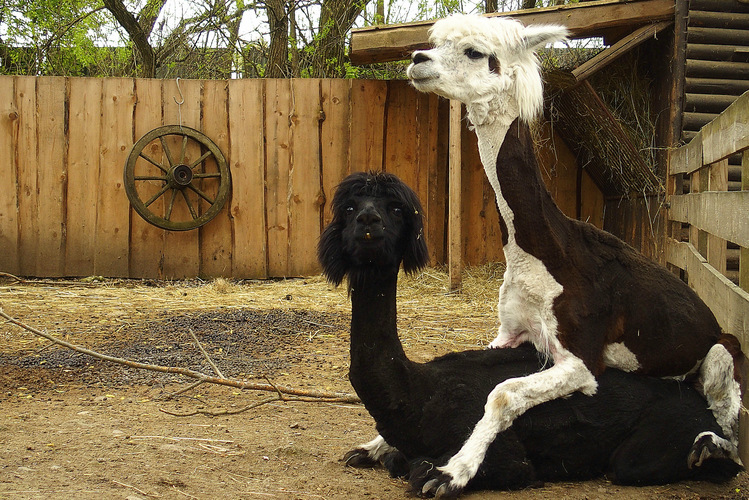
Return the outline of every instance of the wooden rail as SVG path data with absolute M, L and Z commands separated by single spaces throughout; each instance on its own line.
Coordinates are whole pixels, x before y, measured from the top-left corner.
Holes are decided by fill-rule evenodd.
M 669 163 L 670 186 L 682 185 L 681 178 L 688 176 L 690 193 L 671 192 L 669 216 L 671 231 L 667 247 L 667 262 L 685 271 L 690 284 L 710 306 L 724 330 L 739 336 L 745 351 L 749 345 L 749 262 L 747 251 L 749 244 L 749 91 L 738 99 L 714 120 L 704 126 L 690 142 L 671 153 Z M 727 192 L 728 157 L 737 153 L 743 153 L 742 178 L 742 191 Z M 727 240 L 740 247 L 739 278 L 738 286 L 725 276 Z M 684 223 L 689 225 L 688 238 L 682 238 Z

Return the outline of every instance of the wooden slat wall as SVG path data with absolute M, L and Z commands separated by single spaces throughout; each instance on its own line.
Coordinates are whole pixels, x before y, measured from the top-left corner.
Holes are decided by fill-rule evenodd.
M 669 264 L 684 271 L 689 283 L 712 310 L 722 328 L 740 339 L 744 353 L 749 345 L 749 266 L 749 183 L 742 184 L 740 191 L 728 192 L 728 158 L 738 153 L 749 166 L 749 92 L 746 92 L 712 121 L 700 129 L 689 143 L 673 151 L 669 158 L 669 175 L 673 186 L 678 177 L 689 175 L 690 193 L 670 195 L 669 224 L 677 228 L 683 224 L 689 224 L 688 231 L 678 231 L 666 240 L 666 259 Z M 739 286 L 726 277 L 726 240 L 738 246 L 739 264 Z M 749 459 L 749 413 L 742 411 L 740 417 L 740 454 L 743 460 Z
M 749 339 L 749 283 L 742 283 L 741 288 L 725 277 L 725 254 L 715 259 L 716 249 L 725 250 L 725 241 L 729 240 L 743 248 L 749 247 L 749 194 L 747 190 L 727 192 L 724 172 L 727 157 L 749 148 L 749 91 L 743 95 L 712 122 L 703 127 L 690 143 L 672 152 L 669 163 L 669 175 L 690 174 L 691 193 L 670 196 L 669 221 L 686 223 L 690 225 L 688 242 L 670 238 L 668 242 L 667 257 L 668 262 L 687 272 L 690 284 L 711 307 L 723 329 L 740 337 L 745 350 Z M 712 170 L 719 170 L 718 175 L 710 179 Z M 741 262 L 742 267 L 747 266 L 749 262 Z
M 330 219 L 329 204 L 336 185 L 350 172 L 382 169 L 397 174 L 415 190 L 424 204 L 427 236 L 432 264 L 445 263 L 447 239 L 447 192 L 448 103 L 431 94 L 418 93 L 405 81 L 329 80 L 238 80 L 224 81 L 63 78 L 0 76 L 0 271 L 25 276 L 91 276 L 158 278 L 212 277 L 257 278 L 311 275 L 319 272 L 315 252 L 318 235 Z M 226 157 L 232 176 L 232 193 L 223 210 L 211 222 L 196 230 L 173 233 L 148 224 L 131 208 L 123 187 L 123 165 L 136 140 L 157 126 L 179 124 L 201 130 L 218 145 Z M 463 262 L 470 265 L 503 260 L 495 199 L 478 159 L 474 133 L 464 129 L 462 178 Z M 553 175 L 546 180 L 559 197 L 571 196 L 569 189 L 555 189 L 574 178 L 576 167 L 561 168 L 551 165 L 543 171 L 562 172 L 566 179 Z M 591 194 L 589 206 L 598 207 L 591 217 L 600 222 L 602 209 L 600 193 Z M 162 158 L 162 146 L 155 141 L 146 152 L 153 158 Z M 149 208 L 158 213 L 166 202 L 162 197 Z M 560 205 L 574 208 L 575 202 L 560 200 Z M 188 148 L 188 160 L 200 154 Z

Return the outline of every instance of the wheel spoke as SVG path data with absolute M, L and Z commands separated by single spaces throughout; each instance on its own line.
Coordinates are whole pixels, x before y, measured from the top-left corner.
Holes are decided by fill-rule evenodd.
M 221 177 L 221 173 L 195 173 L 193 176 L 194 180 L 196 178 L 200 179 L 207 178 L 219 178 Z
M 212 155 L 211 151 L 206 151 L 203 155 L 190 165 L 190 168 L 194 170 L 196 166 L 197 166 L 201 163 L 208 157 Z
M 170 221 L 171 215 L 176 197 L 176 189 L 172 189 L 172 195 L 167 210 L 165 217 L 166 221 Z
M 186 203 L 189 209 L 191 215 L 193 219 L 194 220 L 198 218 L 198 216 L 193 207 L 189 199 L 185 190 L 181 190 L 181 192 Z
M 186 153 L 188 138 L 186 134 L 183 138 L 181 152 L 180 160 L 180 164 L 184 164 Z
M 169 147 L 166 143 L 165 136 L 160 136 L 159 138 L 161 142 L 162 146 L 163 149 L 167 157 L 169 164 L 170 168 L 174 166 L 174 164 Z
M 134 176 L 134 180 L 137 181 L 143 181 L 154 180 L 167 182 L 168 181 L 167 177 L 157 176 Z
M 213 205 L 215 201 L 216 200 L 211 200 L 204 192 L 191 184 L 188 187 L 206 201 L 211 205 Z
M 165 184 L 155 195 L 146 202 L 143 204 L 147 207 L 149 206 L 161 196 L 169 189 L 169 184 Z
M 167 170 L 162 167 L 161 165 L 151 158 L 142 152 L 141 153 L 140 151 L 139 156 L 155 166 L 165 173 L 167 173 Z

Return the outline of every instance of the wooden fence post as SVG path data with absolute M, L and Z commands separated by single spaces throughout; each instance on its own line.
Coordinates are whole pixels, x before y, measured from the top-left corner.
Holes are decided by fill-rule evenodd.
M 449 137 L 449 197 L 448 220 L 448 236 L 449 240 L 448 247 L 448 261 L 450 289 L 455 290 L 459 289 L 461 285 L 462 259 L 461 201 L 461 164 L 462 106 L 460 101 L 450 100 Z

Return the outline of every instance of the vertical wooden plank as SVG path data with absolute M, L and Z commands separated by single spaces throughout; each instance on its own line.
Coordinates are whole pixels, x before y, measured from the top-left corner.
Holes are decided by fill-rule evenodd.
M 727 241 L 711 234 L 707 234 L 707 252 L 706 259 L 714 268 L 724 275 L 726 272 Z M 709 168 L 709 177 L 708 186 L 710 191 L 728 191 L 728 160 L 726 159 L 713 164 Z
M 0 191 L 0 271 L 13 274 L 20 274 L 18 246 L 19 242 L 18 225 L 18 181 L 16 177 L 16 152 L 14 140 L 19 118 L 19 113 L 15 103 L 14 86 L 14 78 L 10 76 L 0 76 L 0 186 L 4 186 Z
M 322 208 L 322 196 L 320 154 L 320 126 L 321 112 L 319 79 L 291 79 L 291 88 L 294 112 L 291 116 L 291 138 L 288 204 L 289 236 L 288 276 L 301 276 L 319 273 L 319 268 L 316 256 L 316 246 L 321 232 Z
M 739 286 L 744 290 L 749 291 L 749 248 L 741 247 L 740 250 L 739 273 Z M 742 190 L 749 191 L 749 150 L 744 150 L 742 154 L 741 187 Z
M 135 101 L 133 79 L 104 79 L 102 93 L 101 144 L 97 187 L 99 195 L 97 204 L 96 245 L 94 271 L 96 275 L 125 277 L 129 276 L 129 228 L 130 204 L 123 187 L 123 168 L 133 142 L 133 108 Z
M 352 105 L 351 100 L 352 80 L 336 79 L 326 79 L 321 81 L 321 103 L 324 116 L 320 131 L 322 148 L 320 153 L 322 160 L 322 187 L 325 205 L 322 209 L 322 222 L 324 228 L 332 218 L 332 213 L 329 208 L 336 187 L 351 171 L 350 155 L 352 138 Z
M 39 218 L 38 225 L 40 237 L 40 246 L 36 268 L 36 275 L 41 276 L 58 277 L 63 275 L 65 250 L 65 211 L 67 174 L 66 159 L 65 131 L 66 79 L 62 77 L 42 77 L 37 82 L 37 125 L 39 138 L 37 156 L 39 203 Z
M 444 260 L 445 253 L 443 247 L 445 232 L 444 225 L 445 203 L 445 191 L 439 191 L 445 188 L 447 172 L 444 151 L 440 144 L 440 135 L 446 127 L 440 127 L 440 98 L 433 93 L 424 93 L 420 95 L 418 120 L 419 126 L 419 183 L 422 192 L 421 199 L 424 211 L 424 236 L 428 245 L 430 262 L 433 266 Z
M 69 276 L 89 276 L 94 274 L 94 258 L 96 246 L 97 187 L 99 171 L 99 159 L 101 124 L 102 79 L 92 78 L 70 78 L 69 83 L 69 109 L 67 206 L 66 221 L 67 230 L 66 245 L 65 274 Z
M 417 128 L 418 100 L 414 89 L 405 81 L 394 81 L 387 82 L 389 90 L 387 103 L 385 133 L 385 147 L 383 165 L 385 171 L 395 174 L 418 194 L 420 194 L 419 178 L 417 171 L 418 140 L 416 132 Z
M 232 245 L 231 222 L 229 215 L 229 202 L 224 207 L 215 218 L 200 229 L 201 275 L 209 277 L 231 276 L 232 268 Z M 215 143 L 225 156 L 229 166 L 232 160 L 228 157 L 229 149 L 228 108 L 228 82 L 224 80 L 204 81 L 202 107 L 202 131 Z M 207 184 L 204 189 L 213 197 L 217 194 L 218 183 L 214 180 Z M 216 171 L 218 166 L 210 165 L 210 171 Z
M 351 94 L 351 122 L 356 125 L 351 127 L 351 172 L 372 171 L 379 171 L 383 169 L 383 163 L 385 128 L 385 105 L 387 100 L 388 90 L 387 82 L 376 80 L 353 80 Z
M 15 100 L 18 116 L 15 132 L 16 161 L 18 189 L 18 232 L 19 271 L 21 275 L 31 276 L 35 275 L 38 252 L 40 245 L 38 223 L 39 219 L 38 204 L 37 155 L 36 77 L 18 76 L 15 80 Z
M 461 286 L 462 280 L 461 276 L 462 270 L 462 235 L 461 212 L 461 177 L 462 167 L 461 163 L 462 107 L 460 101 L 450 100 L 449 177 L 449 207 L 448 218 L 449 252 L 448 263 L 450 290 L 458 290 Z
M 481 264 L 487 261 L 487 248 L 495 243 L 489 242 L 487 232 L 490 228 L 487 218 L 488 209 L 496 205 L 495 197 L 492 189 L 485 186 L 488 182 L 478 152 L 477 138 L 475 132 L 470 130 L 464 125 L 461 132 L 461 168 L 462 172 L 461 179 L 461 218 L 464 223 L 461 231 L 463 263 L 468 266 Z M 448 229 L 448 249 L 452 242 L 452 238 Z M 452 148 L 452 134 L 449 142 Z M 448 184 L 452 185 L 452 176 Z M 450 217 L 448 209 L 448 222 Z
M 700 191 L 701 179 L 702 174 L 702 170 L 696 170 L 690 174 L 690 193 L 695 193 Z M 699 252 L 699 236 L 700 230 L 694 225 L 690 224 L 689 231 L 689 241 Z
M 131 207 L 130 214 L 130 276 L 140 278 L 163 278 L 164 242 L 166 231 L 147 222 Z M 162 80 L 152 79 L 136 79 L 134 83 L 136 96 L 134 134 L 131 146 L 147 133 L 163 125 L 162 112 Z M 167 165 L 160 141 L 153 141 L 143 149 L 143 153 L 163 166 Z M 153 181 L 146 182 L 138 182 L 137 189 L 142 200 L 148 200 L 158 192 L 164 183 Z M 136 175 L 157 174 L 159 169 L 149 164 L 146 160 L 138 159 L 135 168 Z M 164 198 L 162 195 L 148 207 L 152 213 L 164 216 Z
M 164 81 L 163 89 L 164 119 L 166 124 L 176 124 L 200 130 L 200 121 L 202 82 L 197 80 Z M 200 269 L 199 231 L 194 229 L 187 231 L 167 231 L 164 240 L 164 276 L 168 278 L 183 278 L 199 276 Z M 186 221 L 191 219 L 189 207 L 180 193 L 177 194 L 172 213 L 172 220 Z M 182 140 L 175 136 L 167 141 L 174 162 L 179 162 L 182 151 Z M 194 141 L 189 140 L 185 152 L 185 163 L 189 164 L 200 156 L 200 149 Z M 193 207 L 197 207 L 197 195 L 190 190 L 184 191 Z M 164 203 L 170 203 L 167 198 Z M 181 105 L 177 103 L 184 101 Z
M 250 278 L 268 278 L 267 239 L 265 205 L 265 163 L 264 130 L 265 100 L 264 93 L 266 80 L 241 79 L 229 81 L 229 149 L 230 167 L 232 174 L 232 191 L 230 213 L 232 224 L 233 247 L 232 256 L 232 276 L 237 279 Z
M 271 277 L 281 277 L 288 276 L 289 265 L 288 261 L 289 245 L 289 216 L 288 207 L 291 136 L 291 116 L 294 104 L 291 99 L 291 81 L 279 79 L 266 80 L 266 153 L 267 157 L 266 168 L 266 211 L 268 254 L 268 272 Z

